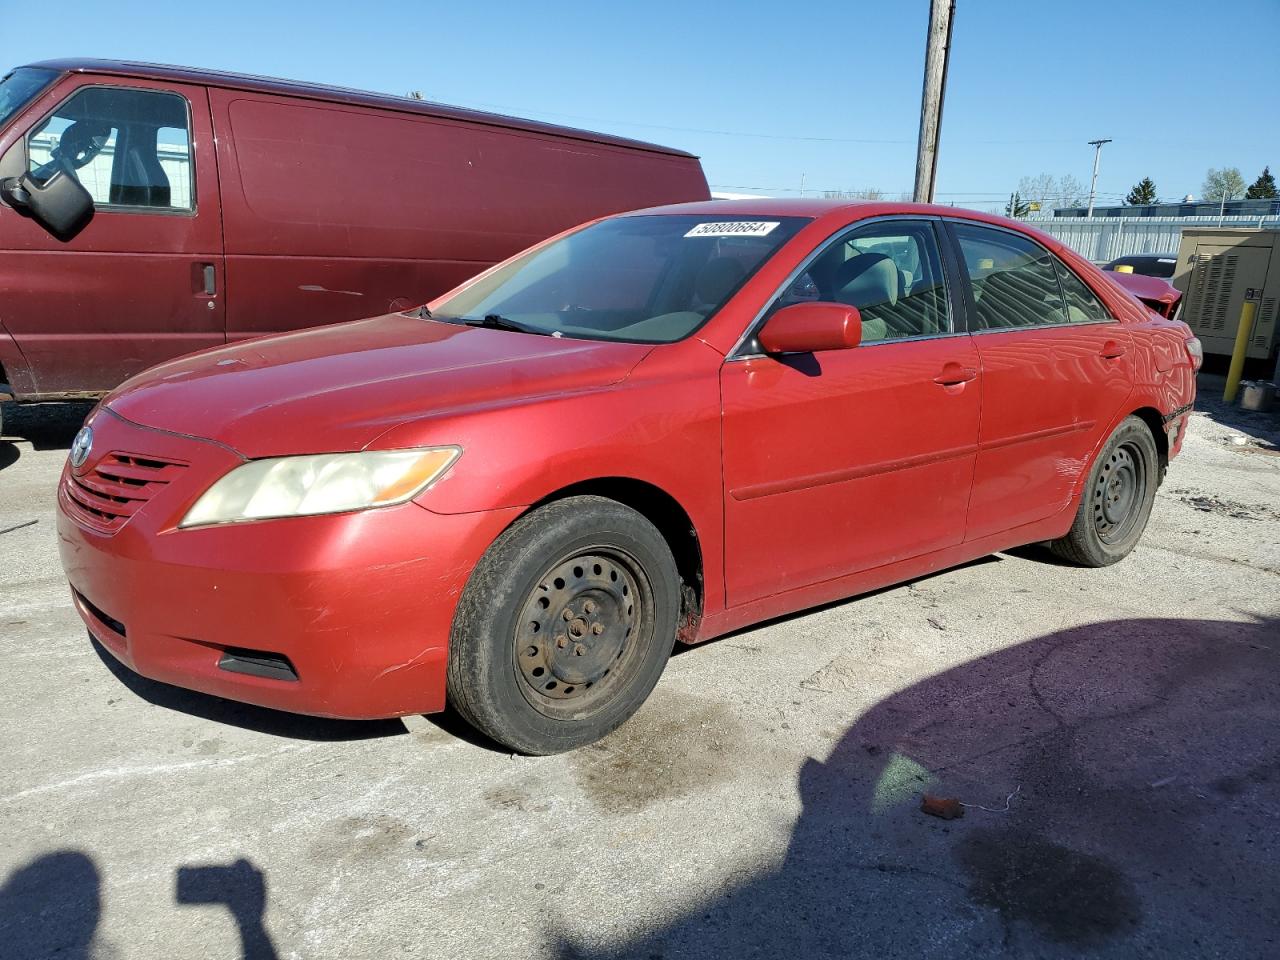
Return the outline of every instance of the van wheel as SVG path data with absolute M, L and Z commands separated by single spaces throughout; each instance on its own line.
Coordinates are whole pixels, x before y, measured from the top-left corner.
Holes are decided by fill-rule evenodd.
M 1128 555 L 1137 543 L 1148 521 L 1160 477 L 1159 457 L 1149 428 L 1139 417 L 1129 416 L 1121 423 L 1109 438 L 1091 469 L 1072 528 L 1064 538 L 1050 543 L 1051 551 L 1064 559 L 1083 566 L 1098 567 L 1113 564 Z
M 618 727 L 640 707 L 658 681 L 674 645 L 680 597 L 676 565 L 663 535 L 640 513 L 605 497 L 579 496 L 556 501 L 519 519 L 490 546 L 470 577 L 453 622 L 447 676 L 449 701 L 468 722 L 492 739 L 517 752 L 540 755 L 559 753 L 596 741 Z

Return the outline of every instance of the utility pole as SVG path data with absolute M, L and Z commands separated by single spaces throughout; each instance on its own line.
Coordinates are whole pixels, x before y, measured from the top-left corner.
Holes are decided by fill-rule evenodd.
M 913 198 L 917 202 L 933 202 L 936 177 L 938 147 L 955 4 L 955 0 L 931 0 L 923 87 L 916 173 Z
M 1112 142 L 1112 139 L 1098 139 L 1100 140 L 1090 141 L 1089 144 L 1095 147 L 1095 155 L 1089 197 L 1087 216 L 1092 217 L 1093 213 L 1096 187 L 1096 183 L 1099 169 L 1100 153 L 1101 147 L 1105 144 Z

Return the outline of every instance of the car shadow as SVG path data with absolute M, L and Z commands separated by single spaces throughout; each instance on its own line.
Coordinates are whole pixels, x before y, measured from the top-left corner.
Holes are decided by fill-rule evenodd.
M 720 876 L 701 877 L 700 886 L 720 892 L 688 904 L 680 919 L 605 948 L 560 933 L 561 958 L 1040 956 L 1191 956 L 1256 957 L 1274 954 L 1280 933 L 1274 879 L 1280 844 L 1273 824 L 1280 798 L 1280 618 L 1248 623 L 1155 618 L 1110 621 L 1059 631 L 966 662 L 886 697 L 861 715 L 823 760 L 807 759 L 797 775 L 802 808 L 784 855 L 774 869 L 725 887 Z M 923 793 L 962 801 L 963 818 L 945 821 L 920 812 Z M 725 820 L 726 851 L 735 843 L 733 824 Z
M 407 734 L 408 730 L 401 719 L 367 720 L 343 720 L 295 714 L 226 699 L 152 680 L 130 670 L 90 636 L 90 641 L 94 651 L 118 681 L 132 693 L 156 706 L 208 720 L 278 737 L 321 742 L 340 742 L 382 738 Z
M 37 960 L 92 960 L 97 957 L 132 954 L 99 942 L 98 930 L 103 912 L 102 870 L 87 852 L 68 849 L 45 853 L 12 871 L 0 888 L 0 956 Z M 268 887 L 264 873 L 249 861 L 242 858 L 232 863 L 178 867 L 175 876 L 175 905 L 217 905 L 225 907 L 233 918 L 239 939 L 241 960 L 276 960 L 278 954 L 263 921 L 266 912 Z
M 885 593 L 928 581 L 963 569 L 1002 562 L 1001 554 L 988 554 L 951 567 L 946 567 L 933 572 L 849 597 L 845 597 L 761 621 L 757 621 L 709 640 L 692 644 L 676 643 L 671 656 L 682 656 L 712 644 L 720 643 L 753 631 L 786 623 L 841 606 L 854 603 Z M 1036 554 L 1034 559 L 1043 560 L 1044 556 Z M 1005 551 L 1011 554 L 1015 551 Z

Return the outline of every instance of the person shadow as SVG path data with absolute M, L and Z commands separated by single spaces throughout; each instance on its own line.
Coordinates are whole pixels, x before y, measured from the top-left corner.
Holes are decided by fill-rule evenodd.
M 175 898 L 180 905 L 222 905 L 228 909 L 236 925 L 240 940 L 242 960 L 277 960 L 277 953 L 263 922 L 267 903 L 267 888 L 264 873 L 243 857 L 228 865 L 183 866 L 177 869 Z
M 97 943 L 97 932 L 103 911 L 102 874 L 92 857 L 81 850 L 61 850 L 41 855 L 11 873 L 0 888 L 0 960 L 93 960 L 100 955 L 113 956 L 116 952 Z M 216 905 L 227 908 L 236 927 L 242 960 L 277 960 L 278 954 L 264 923 L 267 904 L 267 885 L 264 873 L 243 857 L 229 864 L 191 865 L 178 867 L 175 878 L 175 902 L 181 906 Z
M 1280 850 L 1274 823 L 1280 797 L 1280 618 L 1242 622 L 1138 617 L 1061 630 L 963 663 L 884 698 L 860 716 L 823 760 L 807 759 L 797 775 L 802 809 L 778 866 L 687 908 L 679 918 L 617 944 L 585 943 L 578 931 L 552 931 L 561 960 L 672 960 L 689 957 L 777 958 L 1020 956 L 1275 956 L 1280 938 L 1280 904 L 1274 881 Z M 925 793 L 965 802 L 961 819 L 942 820 L 920 812 Z M 849 653 L 832 676 L 855 676 L 861 664 Z M 733 844 L 734 826 L 725 822 L 725 844 Z
M 95 862 L 82 851 L 61 850 L 41 855 L 11 873 L 0 888 L 0 957 L 27 960 L 54 956 L 61 960 L 90 960 L 94 955 L 94 938 L 102 910 L 101 877 Z

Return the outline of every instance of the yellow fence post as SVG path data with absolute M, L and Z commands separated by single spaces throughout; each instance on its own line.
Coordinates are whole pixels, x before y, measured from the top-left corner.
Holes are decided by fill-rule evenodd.
M 1238 389 L 1248 348 L 1248 344 L 1252 331 L 1256 309 L 1256 300 L 1245 300 L 1242 309 L 1231 361 L 1223 397 L 1224 402 L 1230 403 L 1234 402 Z

